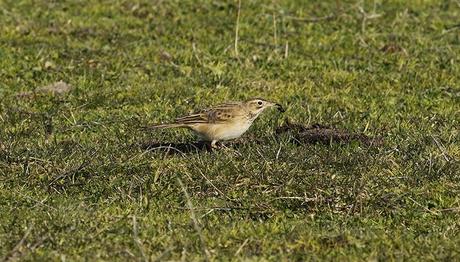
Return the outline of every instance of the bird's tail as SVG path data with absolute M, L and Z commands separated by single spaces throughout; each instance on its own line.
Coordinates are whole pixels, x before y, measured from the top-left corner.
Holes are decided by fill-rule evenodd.
M 184 128 L 188 126 L 189 125 L 176 123 L 171 123 L 169 124 L 159 124 L 151 126 L 145 127 L 143 128 L 146 129 L 158 129 L 175 128 Z

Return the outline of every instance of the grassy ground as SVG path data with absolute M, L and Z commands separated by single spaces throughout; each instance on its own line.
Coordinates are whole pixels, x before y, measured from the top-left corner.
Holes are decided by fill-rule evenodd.
M 455 1 L 293 1 L 242 1 L 239 24 L 238 54 L 234 45 L 238 1 L 24 1 L 2 0 L 0 8 L 0 258 L 35 260 L 198 260 L 202 259 L 299 260 L 335 259 L 342 260 L 445 260 L 460 259 L 460 144 L 459 29 L 460 5 Z M 169 155 L 160 150 L 147 151 L 138 145 L 152 141 L 182 143 L 194 141 L 194 137 L 185 131 L 144 132 L 139 126 L 165 121 L 198 108 L 229 100 L 238 100 L 256 96 L 278 101 L 288 109 L 284 116 L 274 112 L 262 115 L 239 145 L 226 150 Z M 273 130 L 286 119 L 307 125 L 317 123 L 371 136 L 381 136 L 385 142 L 379 146 L 367 146 L 359 143 L 295 144 L 289 134 L 275 136 Z M 61 80 L 74 88 L 63 94 L 50 93 L 46 86 Z

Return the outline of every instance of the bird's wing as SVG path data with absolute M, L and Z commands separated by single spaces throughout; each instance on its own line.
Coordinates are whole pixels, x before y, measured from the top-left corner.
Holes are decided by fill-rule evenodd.
M 225 103 L 211 108 L 205 109 L 187 116 L 181 117 L 176 119 L 174 123 L 181 124 L 188 124 L 209 123 L 219 123 L 226 122 L 236 116 L 241 115 L 241 108 L 239 103 Z

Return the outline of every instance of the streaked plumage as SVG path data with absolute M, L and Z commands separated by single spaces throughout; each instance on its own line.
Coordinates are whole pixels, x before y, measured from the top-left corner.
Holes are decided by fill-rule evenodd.
M 211 142 L 211 146 L 215 147 L 218 141 L 234 139 L 239 137 L 247 131 L 257 117 L 266 109 L 273 106 L 277 107 L 280 111 L 285 112 L 281 105 L 262 99 L 252 99 L 244 102 L 232 102 L 219 105 L 182 117 L 175 119 L 175 121 L 171 123 L 152 126 L 152 128 L 187 128 L 192 130 L 203 139 Z

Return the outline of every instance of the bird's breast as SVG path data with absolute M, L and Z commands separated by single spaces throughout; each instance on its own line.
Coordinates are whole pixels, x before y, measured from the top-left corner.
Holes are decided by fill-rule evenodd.
M 238 122 L 221 123 L 209 124 L 205 124 L 197 125 L 192 128 L 198 135 L 205 139 L 210 141 L 215 140 L 228 140 L 238 138 L 248 130 L 252 123 L 248 121 L 240 121 Z

